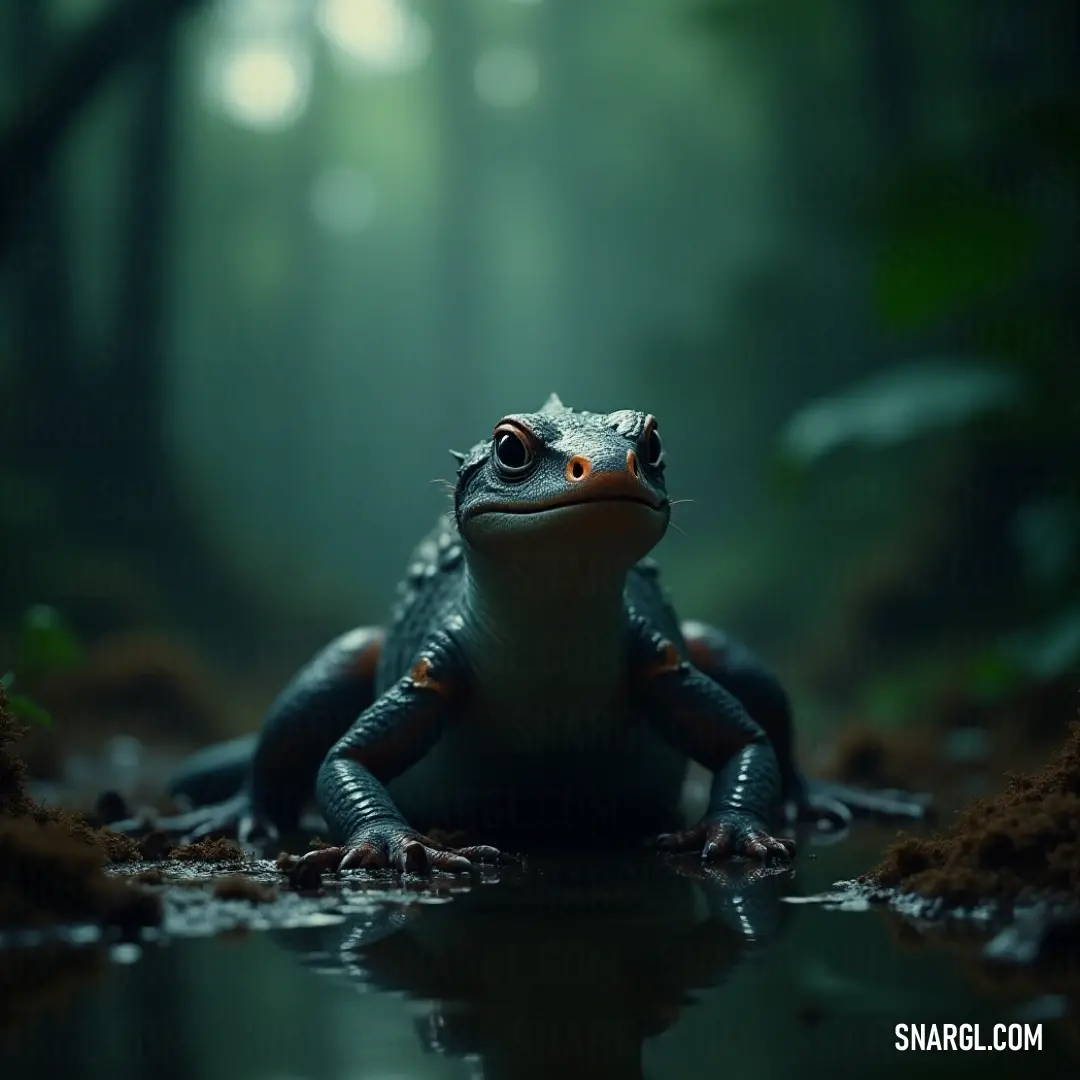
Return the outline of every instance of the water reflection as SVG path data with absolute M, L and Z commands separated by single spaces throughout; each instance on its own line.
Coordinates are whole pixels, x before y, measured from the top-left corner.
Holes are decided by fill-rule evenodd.
M 418 1037 L 428 1051 L 471 1061 L 478 1076 L 489 1078 L 551 1077 L 566 1071 L 592 1077 L 641 1078 L 643 1041 L 670 1028 L 696 992 L 719 984 L 750 954 L 776 939 L 790 910 L 779 902 L 790 886 L 791 874 L 741 866 L 712 872 L 691 861 L 680 864 L 640 858 L 623 863 L 541 862 L 503 872 L 497 886 L 481 885 L 442 904 L 438 895 L 426 894 L 407 906 L 390 905 L 342 926 L 274 936 L 283 948 L 299 952 L 307 967 L 347 981 L 360 989 L 400 992 L 427 1004 L 417 1023 Z

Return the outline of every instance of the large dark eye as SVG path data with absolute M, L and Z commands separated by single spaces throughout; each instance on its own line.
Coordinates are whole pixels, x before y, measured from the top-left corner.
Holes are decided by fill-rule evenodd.
M 647 424 L 644 434 L 644 455 L 647 466 L 657 467 L 663 459 L 663 446 L 655 421 L 650 418 Z
M 494 460 L 500 472 L 509 476 L 520 475 L 530 467 L 534 457 L 532 448 L 523 433 L 510 426 L 500 426 L 494 433 Z

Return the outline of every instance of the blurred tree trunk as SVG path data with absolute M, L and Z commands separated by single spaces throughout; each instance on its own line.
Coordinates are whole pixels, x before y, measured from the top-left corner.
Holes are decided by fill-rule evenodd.
M 172 21 L 197 0 L 175 0 L 151 4 L 119 0 L 79 32 L 56 59 L 49 36 L 48 5 L 36 0 L 17 0 L 23 101 L 16 123 L 0 137 L 0 254 L 17 297 L 18 339 L 17 398 L 7 417 L 13 465 L 60 496 L 59 519 L 1 536 L 7 566 L 0 599 L 7 606 L 46 599 L 69 608 L 77 624 L 91 633 L 130 621 L 178 623 L 216 633 L 214 641 L 237 645 L 259 615 L 252 610 L 255 601 L 206 546 L 177 482 L 168 447 L 167 385 L 170 240 L 176 133 L 177 41 Z M 74 321 L 70 256 L 72 229 L 65 227 L 56 158 L 72 122 L 113 72 L 126 64 L 138 64 L 126 210 L 121 241 L 120 291 L 108 356 L 87 364 Z M 131 589 L 126 604 L 114 582 L 103 591 L 94 569 L 82 569 L 83 581 L 72 577 L 74 556 L 86 567 L 124 565 Z
M 457 419 L 462 403 L 463 383 L 459 376 L 461 362 L 480 348 L 481 261 L 484 255 L 477 250 L 481 218 L 478 202 L 482 154 L 481 117 L 471 84 L 471 64 L 475 61 L 476 49 L 472 12 L 469 5 L 435 4 L 431 13 L 434 39 L 441 45 L 436 57 L 438 76 L 437 100 L 441 108 L 438 126 L 441 136 L 439 161 L 442 172 L 437 285 L 440 291 L 437 325 L 441 351 L 433 366 L 433 374 L 440 384 L 439 398 L 443 405 L 438 414 L 448 446 L 456 440 Z
M 22 79 L 25 91 L 14 121 L 0 136 L 0 181 L 4 185 L 0 202 L 0 258 L 8 254 L 11 240 L 29 214 L 26 205 L 54 161 L 59 146 L 78 113 L 92 101 L 102 86 L 145 42 L 167 32 L 178 17 L 204 0 L 117 0 L 101 14 L 89 19 L 62 51 L 55 52 L 44 38 L 52 7 L 46 0 L 15 0 L 17 32 L 29 48 L 18 53 L 26 61 Z
M 176 45 L 172 35 L 162 35 L 139 57 L 138 102 L 130 143 L 129 188 L 121 244 L 120 288 L 112 336 L 113 350 L 84 398 L 86 447 L 80 461 L 70 463 L 94 476 L 124 478 L 124 483 L 107 486 L 88 484 L 85 489 L 92 501 L 87 508 L 98 526 L 112 533 L 121 524 L 126 539 L 137 545 L 159 542 L 162 531 L 174 526 L 175 496 L 167 454 L 165 420 L 168 284 L 175 122 Z
M 33 229 L 23 229 L 14 239 L 7 268 L 15 295 L 16 341 L 22 362 L 17 375 L 18 410 L 7 422 L 14 428 L 12 444 L 18 451 L 18 464 L 36 467 L 53 465 L 68 453 L 66 411 L 74 390 L 73 359 L 77 352 L 72 314 L 71 275 L 63 239 L 65 228 L 61 185 L 53 170 L 45 170 L 20 206 L 23 219 L 33 221 Z M 30 111 L 29 90 L 52 51 L 49 23 L 49 5 L 38 0 L 18 0 L 14 10 L 17 74 L 25 111 Z M 69 398 L 58 398 L 57 387 L 65 387 Z
M 863 18 L 869 85 L 868 103 L 872 111 L 873 127 L 878 139 L 876 151 L 884 169 L 891 171 L 910 163 L 918 120 L 915 107 L 919 89 L 915 59 L 918 49 L 918 39 L 910 4 L 905 0 L 860 0 L 860 11 Z

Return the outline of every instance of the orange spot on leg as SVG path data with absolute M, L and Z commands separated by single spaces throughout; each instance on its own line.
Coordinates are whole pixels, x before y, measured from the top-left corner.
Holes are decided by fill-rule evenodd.
M 715 666 L 715 657 L 712 649 L 701 638 L 686 638 L 690 662 L 701 671 L 707 672 Z
M 643 674 L 644 680 L 650 680 L 659 676 L 676 672 L 682 667 L 683 661 L 678 651 L 670 641 L 664 641 L 660 646 L 656 657 L 646 668 Z
M 449 696 L 452 690 L 446 683 L 440 681 L 433 676 L 433 666 L 428 658 L 422 656 L 410 671 L 410 680 L 415 689 L 433 691 L 443 696 Z

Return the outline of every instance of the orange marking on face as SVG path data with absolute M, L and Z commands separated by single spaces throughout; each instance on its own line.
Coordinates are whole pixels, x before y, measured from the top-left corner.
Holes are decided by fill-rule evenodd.
M 431 690 L 443 696 L 449 696 L 451 691 L 448 685 L 434 678 L 432 674 L 433 666 L 428 658 L 422 656 L 410 671 L 410 678 L 413 688 L 420 690 Z
M 538 512 L 595 501 L 600 502 L 611 500 L 635 500 L 658 510 L 662 507 L 663 502 L 640 477 L 631 475 L 629 470 L 593 471 L 591 465 L 584 457 L 574 457 L 566 464 L 566 479 L 573 486 L 550 498 L 529 503 L 498 503 L 485 508 L 485 512 Z
M 592 471 L 591 464 L 588 459 L 577 454 L 568 461 L 565 472 L 566 478 L 569 482 L 578 483 L 588 479 Z
M 637 456 L 632 448 L 627 454 L 627 471 L 635 478 L 639 476 L 639 468 Z
M 643 675 L 644 679 L 650 680 L 659 676 L 676 672 L 681 668 L 683 661 L 678 651 L 670 641 L 664 641 L 658 650 L 658 654 L 645 669 Z

